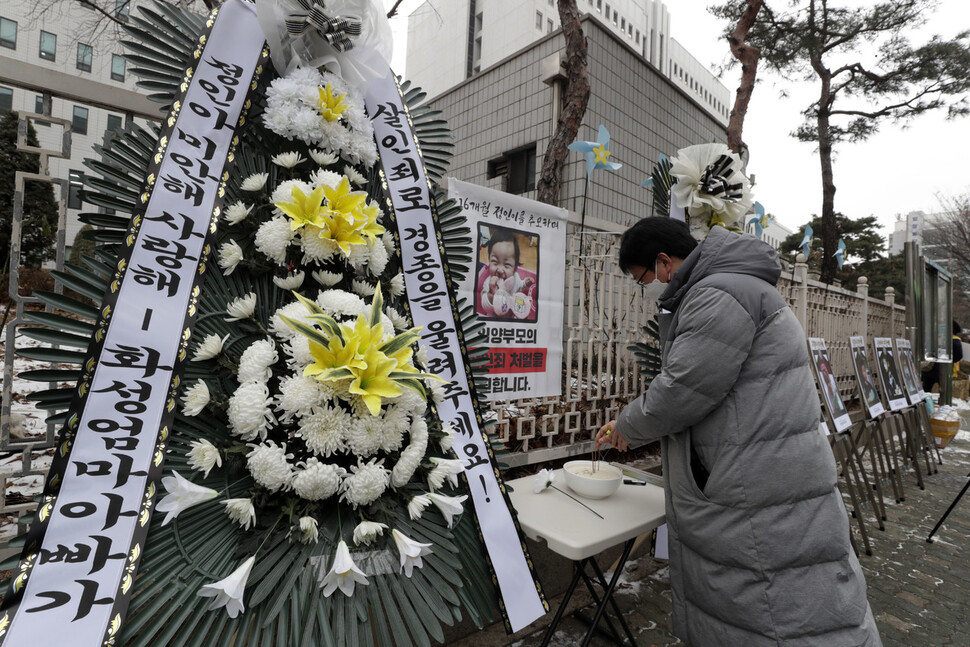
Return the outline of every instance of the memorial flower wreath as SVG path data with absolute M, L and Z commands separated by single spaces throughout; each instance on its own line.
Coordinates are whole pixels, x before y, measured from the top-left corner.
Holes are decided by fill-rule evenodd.
M 497 603 L 472 515 L 462 515 L 466 498 L 462 464 L 452 450 L 453 432 L 432 414 L 440 389 L 408 319 L 394 225 L 383 209 L 383 190 L 375 169 L 377 153 L 360 91 L 328 68 L 297 68 L 282 77 L 267 69 L 237 146 L 218 234 L 198 303 L 198 317 L 156 510 L 119 644 L 293 645 L 420 644 L 443 640 L 442 624 L 451 624 L 465 612 L 479 625 L 497 619 Z M 129 62 L 162 104 L 172 103 L 206 19 L 160 3 L 132 18 Z M 104 144 L 101 160 L 89 159 L 84 200 L 95 206 L 130 214 L 141 189 L 158 134 L 134 124 Z M 59 275 L 64 284 L 97 301 L 111 277 L 127 217 L 92 213 L 81 218 L 97 227 L 95 256 Z M 402 84 L 430 177 L 439 179 L 450 148 L 446 126 L 431 111 L 418 106 L 424 95 Z M 440 199 L 439 219 L 446 242 L 467 230 L 459 210 Z M 90 330 L 91 306 L 58 296 L 56 306 L 74 314 L 73 331 Z M 42 406 L 56 411 L 65 408 L 71 389 L 44 392 Z M 470 265 L 471 249 L 448 245 L 445 256 L 457 269 Z M 32 334 L 63 345 L 63 333 L 38 329 Z

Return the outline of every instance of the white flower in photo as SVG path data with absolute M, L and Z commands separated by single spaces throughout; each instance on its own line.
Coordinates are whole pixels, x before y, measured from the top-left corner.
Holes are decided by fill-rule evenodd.
M 291 227 L 288 219 L 284 216 L 277 216 L 261 224 L 254 238 L 254 243 L 257 250 L 280 265 L 285 263 L 287 249 L 294 240 L 295 233 Z
M 240 262 L 244 259 L 243 250 L 235 240 L 231 239 L 220 246 L 218 264 L 223 269 L 223 274 L 227 276 L 233 273 Z
M 265 382 L 271 378 L 273 374 L 272 366 L 279 360 L 276 345 L 269 339 L 264 339 L 253 342 L 240 356 L 237 378 L 240 384 L 255 381 Z
M 262 190 L 268 179 L 268 173 L 257 173 L 251 175 L 244 179 L 240 186 L 241 191 L 253 192 Z
M 222 458 L 219 451 L 212 443 L 204 439 L 191 442 L 189 453 L 187 454 L 189 465 L 196 470 L 204 472 L 204 477 L 207 477 L 212 468 L 217 466 L 221 468 L 222 462 Z
M 410 518 L 414 520 L 420 519 L 424 511 L 431 503 L 430 498 L 426 495 L 417 495 L 412 497 L 408 504 L 408 510 Z
M 210 401 L 210 393 L 205 382 L 199 379 L 195 384 L 187 388 L 182 398 L 183 406 L 182 414 L 190 417 L 196 416 L 203 411 Z
M 548 469 L 541 469 L 535 476 L 533 485 L 534 493 L 539 493 L 552 486 L 555 480 L 555 471 Z
M 323 580 L 323 593 L 325 597 L 329 597 L 339 588 L 346 596 L 352 597 L 356 584 L 369 585 L 366 576 L 356 565 L 353 561 L 346 542 L 340 540 L 338 544 L 332 567 Z
M 391 533 L 400 556 L 401 571 L 404 570 L 406 576 L 410 578 L 414 568 L 420 568 L 423 566 L 422 557 L 431 553 L 430 548 L 432 544 L 428 543 L 421 543 L 409 538 L 394 528 Z
M 202 361 L 212 359 L 216 357 L 222 352 L 223 346 L 230 334 L 220 338 L 217 334 L 208 334 L 196 348 L 191 361 Z
M 251 212 L 253 207 L 244 203 L 241 201 L 237 201 L 225 209 L 223 216 L 226 222 L 231 225 L 237 224 L 246 219 Z
M 240 525 L 244 530 L 248 530 L 255 525 L 256 519 L 255 506 L 250 498 L 232 498 L 222 502 L 226 508 L 226 512 L 229 518 Z
M 405 290 L 405 281 L 403 273 L 398 273 L 390 280 L 390 291 L 393 297 L 399 297 L 403 295 Z
M 331 189 L 337 188 L 343 178 L 341 174 L 321 168 L 311 174 L 310 179 L 311 183 L 316 186 L 324 186 Z
M 198 596 L 215 598 L 207 610 L 214 610 L 224 606 L 230 618 L 234 618 L 245 610 L 242 598 L 245 590 L 248 578 L 255 562 L 255 556 L 250 557 L 230 575 L 222 580 L 202 586 L 197 593 Z
M 308 516 L 304 516 L 299 519 L 299 531 L 300 529 L 299 541 L 304 544 L 317 543 L 319 539 L 318 523 L 315 518 Z
M 436 506 L 445 518 L 448 528 L 453 527 L 453 519 L 455 515 L 460 515 L 463 511 L 462 502 L 467 499 L 467 495 L 463 495 L 456 497 L 448 496 L 432 492 L 427 494 L 428 497 Z
M 390 482 L 390 473 L 382 466 L 383 460 L 371 459 L 367 464 L 358 460 L 358 465 L 350 467 L 352 473 L 344 478 L 341 484 L 341 500 L 350 504 L 355 508 L 361 505 L 366 505 L 376 500 L 384 493 Z
M 257 298 L 255 293 L 250 293 L 242 297 L 237 298 L 227 305 L 227 315 L 226 320 L 231 321 L 247 319 L 251 317 L 255 311 L 256 301 Z
M 331 464 L 320 463 L 316 458 L 312 457 L 305 462 L 298 465 L 291 482 L 293 490 L 298 497 L 311 501 L 318 501 L 326 499 L 332 496 L 338 491 L 342 478 L 347 473 L 344 468 Z
M 382 536 L 384 530 L 388 527 L 386 524 L 364 520 L 359 523 L 355 528 L 353 534 L 353 540 L 356 545 L 364 544 L 366 545 L 371 543 L 378 537 Z
M 173 471 L 171 476 L 161 478 L 162 485 L 168 493 L 156 506 L 156 512 L 168 512 L 162 523 L 163 526 L 178 516 L 180 512 L 200 503 L 214 499 L 218 496 L 218 492 L 210 488 L 197 485 L 181 476 L 178 472 Z
M 330 287 L 337 284 L 343 279 L 343 274 L 320 270 L 311 272 L 312 277 L 321 285 L 324 287 Z
M 345 448 L 344 430 L 353 424 L 354 420 L 339 406 L 332 407 L 324 405 L 313 408 L 311 414 L 303 417 L 296 436 L 302 438 L 308 449 L 316 455 L 327 457 Z
M 363 297 L 372 297 L 376 290 L 375 286 L 367 282 L 355 279 L 351 282 L 352 290 L 357 294 Z
M 290 272 L 286 277 L 282 277 L 274 276 L 272 280 L 275 285 L 282 290 L 289 291 L 295 290 L 302 286 L 305 279 L 305 271 Z
M 309 153 L 312 159 L 320 166 L 329 166 L 334 164 L 339 160 L 339 156 L 329 151 L 325 151 L 317 149 L 311 149 Z
M 351 165 L 345 165 L 343 170 L 345 175 L 350 181 L 352 183 L 358 186 L 363 186 L 368 180 Z
M 292 151 L 272 156 L 271 161 L 276 165 L 287 169 L 291 169 L 300 164 L 306 161 L 298 152 Z
M 231 432 L 245 441 L 252 441 L 258 436 L 265 438 L 268 430 L 276 421 L 270 407 L 272 403 L 268 387 L 265 383 L 252 381 L 241 385 L 230 397 L 227 414 Z
M 286 445 L 278 446 L 274 441 L 266 441 L 261 444 L 253 446 L 251 451 L 247 455 L 247 466 L 255 481 L 272 492 L 288 489 L 293 476 L 288 460 L 293 458 L 292 454 L 286 454 Z
M 447 459 L 436 457 L 429 457 L 434 466 L 428 477 L 429 484 L 433 482 L 436 484 L 431 489 L 436 490 L 440 488 L 446 478 L 454 488 L 458 486 L 458 475 L 464 473 L 465 469 L 463 461 L 455 459 Z

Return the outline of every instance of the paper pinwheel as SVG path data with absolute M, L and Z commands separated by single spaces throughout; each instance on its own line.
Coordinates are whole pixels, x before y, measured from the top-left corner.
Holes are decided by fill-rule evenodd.
M 611 154 L 609 148 L 610 137 L 609 133 L 604 125 L 599 125 L 597 142 L 579 141 L 574 142 L 568 146 L 569 150 L 580 152 L 586 155 L 587 167 L 587 176 L 589 177 L 593 170 L 598 169 L 615 170 L 621 168 L 622 164 L 608 161 Z
M 760 202 L 755 202 L 754 207 L 755 215 L 748 221 L 748 225 L 754 223 L 756 235 L 759 239 L 761 238 L 764 230 L 768 226 L 772 219 L 770 215 L 766 214 L 764 207 Z
M 803 253 L 807 259 L 809 255 L 810 251 L 811 243 L 813 235 L 813 229 L 810 224 L 806 224 L 804 231 L 804 236 L 802 241 L 800 244 Z
M 837 251 L 833 255 L 836 259 L 838 263 L 839 269 L 841 270 L 843 265 L 846 247 L 844 240 L 840 238 Z

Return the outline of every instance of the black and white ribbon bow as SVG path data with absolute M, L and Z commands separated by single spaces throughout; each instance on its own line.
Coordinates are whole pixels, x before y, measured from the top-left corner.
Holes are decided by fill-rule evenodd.
M 294 37 L 300 36 L 309 28 L 315 29 L 326 41 L 338 51 L 343 52 L 350 50 L 354 47 L 353 39 L 361 35 L 362 31 L 361 20 L 351 17 L 330 16 L 325 13 L 325 6 L 323 2 L 314 2 L 310 0 L 295 0 L 306 12 L 290 13 L 285 20 L 288 33 Z
M 701 192 L 710 195 L 719 197 L 728 202 L 735 202 L 741 200 L 743 196 L 743 182 L 732 183 L 731 178 L 735 175 L 735 171 L 732 167 L 733 161 L 731 157 L 721 154 L 714 162 L 707 166 L 700 179 L 699 186 Z

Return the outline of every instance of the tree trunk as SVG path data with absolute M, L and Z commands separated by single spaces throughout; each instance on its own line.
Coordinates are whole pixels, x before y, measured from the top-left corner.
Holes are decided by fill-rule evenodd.
M 590 94 L 590 82 L 587 63 L 587 43 L 580 21 L 581 15 L 574 0 L 558 0 L 558 8 L 563 32 L 566 42 L 566 69 L 567 77 L 564 98 L 564 103 L 555 132 L 547 146 L 537 187 L 537 199 L 542 202 L 558 206 L 563 173 L 568 153 L 567 146 L 575 140 L 585 114 Z
M 836 276 L 838 266 L 834 255 L 837 245 L 838 236 L 834 206 L 835 187 L 833 169 L 833 144 L 830 123 L 830 112 L 834 98 L 831 93 L 832 72 L 822 63 L 821 43 L 811 54 L 811 63 L 819 78 L 821 85 L 816 118 L 817 133 L 822 185 L 822 201 L 820 235 L 822 241 L 821 280 L 829 284 Z M 827 24 L 827 1 L 822 0 L 822 14 L 821 19 L 816 12 L 816 1 L 810 3 L 810 20 L 816 33 L 822 31 L 822 27 Z
M 758 13 L 763 5 L 763 0 L 748 0 L 745 8 L 732 34 L 727 37 L 732 54 L 741 64 L 742 76 L 736 94 L 734 106 L 731 113 L 727 130 L 728 147 L 741 156 L 745 147 L 742 137 L 743 124 L 754 87 L 761 48 L 745 43 L 746 39 Z

